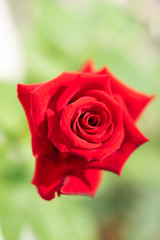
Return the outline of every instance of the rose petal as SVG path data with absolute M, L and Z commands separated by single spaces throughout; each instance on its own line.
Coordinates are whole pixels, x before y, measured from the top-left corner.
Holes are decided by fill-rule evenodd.
M 89 73 L 95 73 L 96 72 L 94 62 L 91 60 L 90 60 L 86 61 L 86 62 L 82 68 L 80 72 Z
M 76 176 L 79 176 L 78 172 L 75 172 L 75 175 L 70 176 L 66 177 L 62 188 L 61 191 L 62 194 L 73 194 L 88 195 L 92 197 L 94 196 L 101 181 L 102 175 L 101 171 L 100 170 L 86 169 L 88 170 L 84 170 L 84 173 L 85 181 L 78 177 Z
M 24 109 L 26 116 L 27 117 L 30 129 L 31 132 L 35 130 L 33 126 L 32 120 L 30 112 L 31 103 L 30 98 L 30 92 L 37 88 L 40 84 L 30 84 L 26 85 L 22 84 L 18 84 L 17 87 L 17 89 L 18 97 Z
M 33 178 L 32 182 L 37 188 L 41 197 L 47 200 L 50 200 L 55 197 L 55 192 L 59 191 L 62 185 L 64 177 L 66 173 L 66 168 L 65 164 L 62 164 L 55 162 L 52 160 L 45 159 L 41 158 L 37 158 L 36 161 L 36 165 L 34 178 Z
M 124 121 L 125 137 L 123 142 L 120 148 L 116 151 L 102 160 L 103 161 L 97 161 L 89 163 L 88 164 L 89 168 L 90 167 L 111 171 L 116 173 L 121 176 L 121 172 L 124 165 L 126 161 L 133 151 L 139 147 L 139 146 L 148 141 L 148 140 L 138 129 L 134 123 L 133 119 L 130 116 L 127 112 L 128 111 L 124 111 Z
M 45 116 L 45 112 L 51 100 L 53 101 L 51 102 L 55 102 L 57 99 L 62 93 L 68 84 L 76 78 L 77 74 L 75 73 L 62 73 L 61 75 L 56 78 L 52 80 L 42 84 L 37 88 L 33 91 L 31 93 L 31 113 L 33 121 L 40 135 L 44 135 L 47 134 L 46 131 L 46 124 L 44 124 Z
M 57 101 L 57 107 L 56 105 L 57 112 L 61 112 L 62 108 L 63 110 L 71 100 L 75 101 L 75 100 L 80 98 L 84 91 L 86 91 L 92 89 L 97 89 L 105 91 L 106 93 L 110 93 L 110 81 L 107 75 L 100 75 L 84 73 L 82 73 L 77 76 L 77 77 L 66 89 L 61 95 Z
M 32 150 L 35 157 L 42 156 L 48 156 L 48 155 L 52 156 L 53 154 L 53 148 L 52 144 L 48 139 L 42 138 L 38 135 L 37 130 L 36 130 L 34 125 L 32 119 L 30 112 L 31 103 L 30 100 L 30 92 L 40 86 L 40 84 L 34 84 L 28 85 L 18 84 L 17 90 L 18 94 L 18 97 L 25 111 L 25 113 L 27 117 L 31 133 L 32 137 Z
M 122 82 L 110 72 L 110 70 L 106 67 L 105 67 L 100 71 L 97 73 L 102 75 L 106 74 L 111 77 L 110 78 L 111 90 L 112 88 L 113 93 L 118 94 L 122 97 L 125 102 L 126 106 L 127 109 L 130 114 L 134 120 L 137 120 L 143 110 L 148 103 L 156 97 L 154 96 L 148 96 L 148 95 L 134 89 L 130 87 Z
M 48 137 L 50 140 L 54 145 L 56 147 L 61 151 L 64 152 L 69 151 L 69 149 L 67 145 L 68 145 L 63 136 L 59 127 L 59 121 L 56 114 L 55 113 L 55 112 L 50 109 L 47 109 L 46 114 L 48 126 Z
M 40 158 L 36 159 L 36 165 L 35 174 L 32 182 L 37 188 L 42 198 L 47 199 L 45 200 L 50 200 L 55 197 L 55 193 L 62 194 L 85 194 L 93 196 L 100 182 L 101 178 L 101 170 L 86 170 L 84 164 L 87 164 L 83 160 L 75 156 L 69 154 L 63 153 L 55 149 L 55 152 L 57 156 L 57 159 L 46 159 Z M 71 186 L 72 183 L 72 188 Z

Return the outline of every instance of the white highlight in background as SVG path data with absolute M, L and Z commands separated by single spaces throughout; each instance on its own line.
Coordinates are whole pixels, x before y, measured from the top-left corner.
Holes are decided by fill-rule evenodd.
M 5 240 L 2 233 L 1 228 L 0 226 L 0 240 Z
M 22 80 L 23 80 L 25 73 L 25 67 L 23 55 L 21 46 L 20 41 L 14 20 L 12 16 L 10 8 L 7 0 L 0 0 L 0 81 L 4 81 L 5 80 L 18 82 Z
M 22 240 L 37 240 L 37 239 L 34 234 L 31 228 L 29 227 L 31 226 L 26 225 L 24 226 L 23 226 L 21 230 L 20 237 L 19 239 Z

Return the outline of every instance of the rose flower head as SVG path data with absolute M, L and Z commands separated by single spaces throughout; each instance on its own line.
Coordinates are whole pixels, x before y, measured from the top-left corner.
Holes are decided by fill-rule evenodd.
M 49 200 L 54 199 L 56 191 L 59 197 L 62 194 L 80 194 L 94 196 L 101 181 L 101 170 L 106 170 L 111 171 L 120 175 L 124 164 L 130 155 L 135 149 L 148 140 L 139 130 L 136 126 L 136 121 L 144 108 L 154 97 L 146 95 L 131 88 L 124 84 L 109 71 L 107 67 L 102 68 L 100 71 L 96 71 L 92 62 L 87 62 L 81 72 L 65 72 L 51 81 L 42 83 L 25 85 L 23 84 L 18 84 L 18 97 L 25 111 L 29 124 L 32 140 L 32 148 L 33 154 L 36 160 L 35 173 L 32 182 L 37 188 L 42 198 Z

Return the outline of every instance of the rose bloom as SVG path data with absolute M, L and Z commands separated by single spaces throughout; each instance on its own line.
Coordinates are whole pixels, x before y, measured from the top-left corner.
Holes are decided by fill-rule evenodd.
M 140 114 L 148 102 L 152 100 L 154 96 L 148 96 L 129 87 L 123 83 L 118 79 L 105 67 L 98 71 L 95 70 L 92 62 L 87 62 L 81 72 L 65 72 L 51 81 L 42 83 L 25 85 L 23 84 L 18 84 L 18 97 L 25 111 L 28 121 L 32 138 L 32 148 L 33 154 L 36 160 L 35 173 L 32 182 L 37 188 L 42 198 L 49 200 L 54 199 L 56 191 L 59 197 L 62 194 L 80 194 L 94 196 L 101 181 L 101 170 L 106 170 L 111 171 L 120 175 L 123 166 L 130 154 L 139 146 L 149 140 L 136 127 L 135 123 Z

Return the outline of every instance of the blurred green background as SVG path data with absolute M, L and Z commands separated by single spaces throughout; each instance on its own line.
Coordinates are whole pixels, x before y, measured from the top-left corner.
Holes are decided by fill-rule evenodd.
M 6 67 L 6 71 L 0 74 L 0 240 L 142 240 L 160 240 L 160 110 L 159 98 L 160 88 L 160 1 L 155 0 L 53 0 L 2 0 L 6 5 L 7 11 L 1 9 L 2 17 L 10 14 L 10 24 L 14 29 L 7 31 L 9 24 L 6 20 L 1 21 L 0 34 L 0 43 L 4 55 L 0 53 L 0 65 Z M 155 93 L 158 97 L 146 110 L 138 123 L 141 130 L 151 141 L 142 146 L 134 152 L 127 162 L 120 178 L 109 172 L 104 172 L 103 180 L 95 198 L 76 196 L 63 196 L 48 203 L 39 197 L 34 186 L 30 184 L 34 169 L 34 159 L 31 151 L 29 131 L 25 115 L 17 99 L 16 86 L 17 82 L 26 83 L 33 83 L 50 80 L 64 71 L 78 70 L 88 58 L 94 59 L 97 68 L 107 65 L 115 75 L 128 84 L 136 89 L 150 94 Z M 16 42 L 17 46 L 12 44 Z

